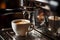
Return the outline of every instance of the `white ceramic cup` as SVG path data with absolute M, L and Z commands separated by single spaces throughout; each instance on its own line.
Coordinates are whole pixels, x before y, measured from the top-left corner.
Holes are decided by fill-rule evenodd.
M 25 36 L 29 30 L 28 29 L 31 24 L 29 20 L 23 19 L 18 19 L 14 20 L 11 22 L 12 28 L 16 35 L 19 36 L 20 35 L 21 36 Z

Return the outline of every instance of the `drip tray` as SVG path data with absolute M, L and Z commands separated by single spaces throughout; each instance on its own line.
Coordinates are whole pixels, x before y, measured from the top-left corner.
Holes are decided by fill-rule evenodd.
M 19 36 L 16 36 L 12 29 L 10 28 L 2 30 L 1 29 L 0 35 L 0 39 L 3 40 L 51 40 L 51 39 L 45 36 L 34 30 L 33 30 L 27 34 L 28 35 L 23 37 Z

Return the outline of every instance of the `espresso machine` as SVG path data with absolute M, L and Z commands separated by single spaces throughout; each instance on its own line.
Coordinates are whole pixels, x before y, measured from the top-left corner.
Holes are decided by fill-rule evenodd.
M 58 40 L 59 37 L 60 37 L 57 32 L 56 30 L 56 35 L 55 32 L 54 32 L 55 30 L 54 31 L 50 31 L 55 28 L 53 26 L 51 30 L 50 21 L 49 18 L 50 16 L 54 16 L 53 18 L 55 19 L 55 16 L 56 14 L 52 15 L 53 11 L 56 11 L 51 9 L 51 5 L 49 1 L 40 1 L 40 0 L 20 0 L 17 4 L 19 4 L 19 6 L 17 8 L 9 8 L 9 7 L 5 9 L 1 9 L 1 15 L 0 16 L 1 16 L 1 23 L 0 24 L 1 25 L 0 31 L 1 30 L 1 36 L 0 37 L 1 37 L 1 39 L 3 39 L 3 40 L 9 40 L 10 39 L 10 40 L 12 40 L 13 37 L 11 36 L 14 35 L 13 29 L 12 31 L 11 24 L 10 23 L 12 20 L 15 20 L 15 19 L 27 19 L 30 20 L 31 23 L 34 24 L 34 28 L 31 28 L 38 32 L 39 34 L 42 34 L 44 37 L 47 37 L 49 40 Z M 9 39 L 6 38 L 9 36 Z M 48 8 L 46 9 L 46 7 Z M 4 12 L 6 12 L 5 14 Z M 5 20 L 4 18 L 6 18 Z M 3 36 L 4 34 L 5 36 Z M 54 21 L 55 22 L 55 20 Z M 4 21 L 2 22 L 2 21 Z M 4 27 L 4 26 L 6 26 Z M 9 35 L 7 36 L 7 35 Z M 8 3 L 8 2 L 7 2 Z M 20 3 L 20 4 L 19 3 Z M 3 14 L 2 14 L 3 13 Z M 10 27 L 9 26 L 10 26 Z M 6 34 L 6 35 L 5 35 Z M 6 36 L 6 37 L 5 37 Z

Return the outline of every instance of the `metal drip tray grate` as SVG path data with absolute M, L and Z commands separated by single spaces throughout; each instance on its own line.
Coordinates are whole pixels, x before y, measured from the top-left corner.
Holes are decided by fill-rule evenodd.
M 0 30 L 0 40 L 52 40 L 50 38 L 45 36 L 42 34 L 41 34 L 38 32 L 34 30 L 33 30 L 27 34 L 29 35 L 25 37 L 17 36 L 15 36 L 15 34 L 11 28 L 6 28 L 8 29 L 4 29 Z M 55 40 L 54 37 L 53 39 Z M 56 40 L 58 40 L 57 38 Z
M 11 28 L 8 28 L 0 30 L 0 39 L 3 40 L 12 40 L 12 36 L 14 33 Z

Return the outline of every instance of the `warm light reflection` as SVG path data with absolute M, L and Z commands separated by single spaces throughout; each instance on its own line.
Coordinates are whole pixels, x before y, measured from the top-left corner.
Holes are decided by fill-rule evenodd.
M 48 30 L 51 31 L 51 28 L 49 26 Z
M 42 22 L 44 19 L 44 15 L 42 11 L 37 17 L 40 22 Z
M 0 6 L 2 8 L 0 9 L 5 9 L 6 7 L 6 5 L 3 1 Z

